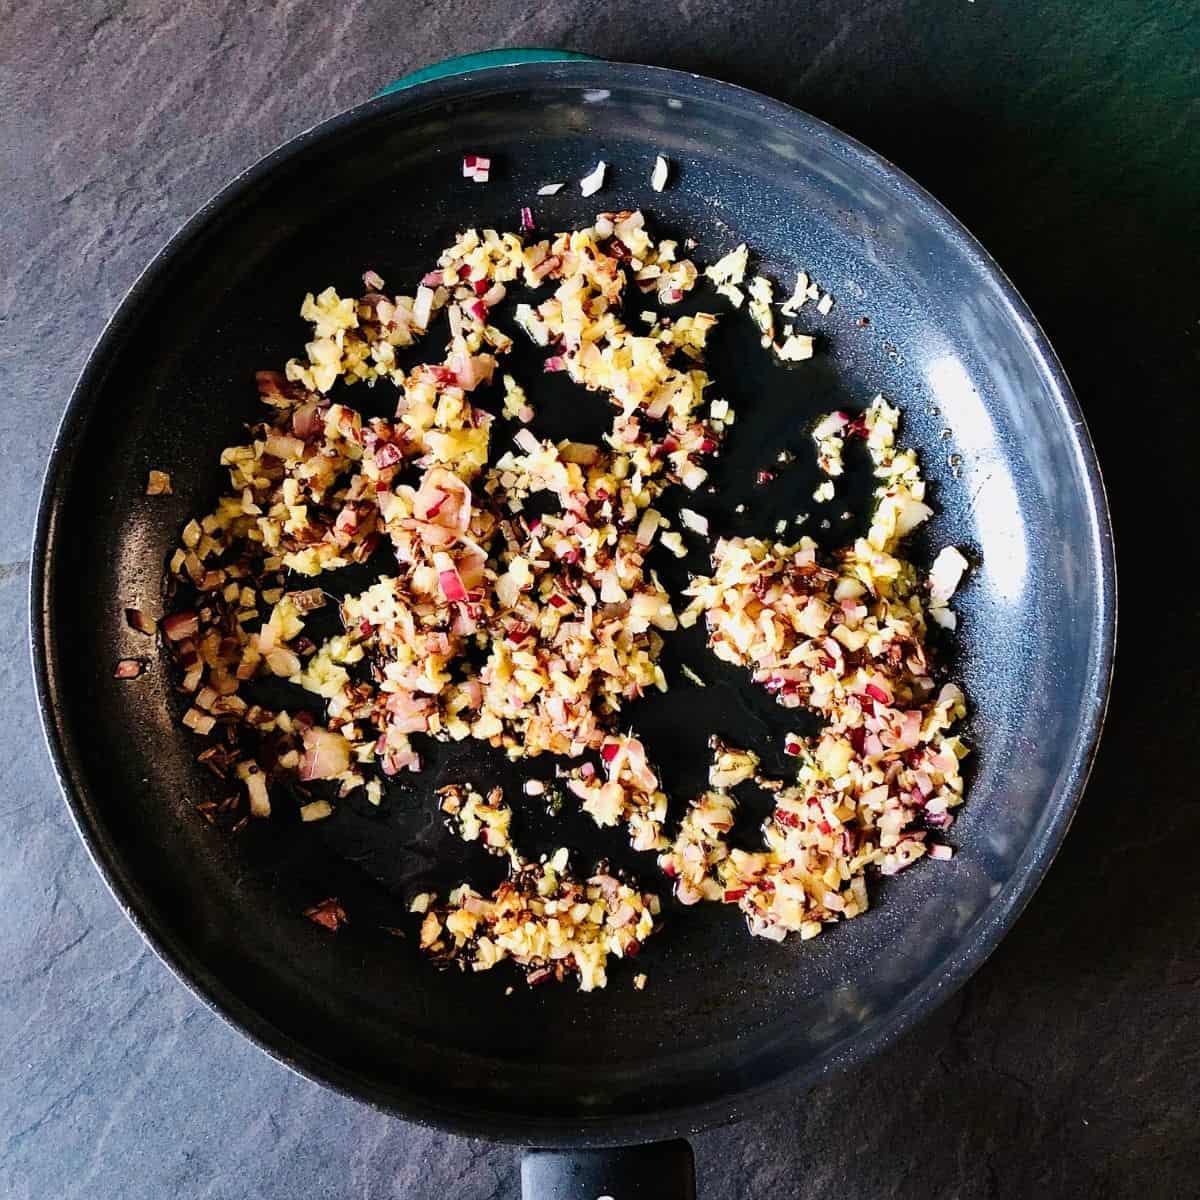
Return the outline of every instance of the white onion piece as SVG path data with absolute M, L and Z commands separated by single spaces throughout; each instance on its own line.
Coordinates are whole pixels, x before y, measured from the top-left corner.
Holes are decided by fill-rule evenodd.
M 526 454 L 535 454 L 540 448 L 540 443 L 532 431 L 523 428 L 514 434 L 514 441 Z
M 651 187 L 657 192 L 663 191 L 667 183 L 669 175 L 669 166 L 667 160 L 659 154 L 656 158 L 651 178 Z
M 592 171 L 580 180 L 580 186 L 581 192 L 584 197 L 590 196 L 598 192 L 603 185 L 607 166 L 604 160 L 600 160 Z
M 412 322 L 415 327 L 423 331 L 428 325 L 432 311 L 434 293 L 432 289 L 423 285 L 418 288 L 412 311 Z
M 959 550 L 951 545 L 942 549 L 936 557 L 929 573 L 931 595 L 934 600 L 948 601 L 956 591 L 969 564 Z

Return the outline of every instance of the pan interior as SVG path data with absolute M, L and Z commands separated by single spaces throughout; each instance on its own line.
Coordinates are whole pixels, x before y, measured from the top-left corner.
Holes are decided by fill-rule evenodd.
M 1103 698 L 1107 621 L 1102 523 L 1079 433 L 1034 332 L 977 249 L 914 190 L 819 124 L 738 91 L 676 75 L 585 67 L 520 69 L 379 102 L 318 132 L 237 187 L 145 279 L 111 328 L 66 425 L 48 497 L 43 624 L 53 737 L 95 853 L 168 956 L 267 1045 L 321 1076 L 410 1116 L 547 1139 L 714 1105 L 733 1112 L 737 1094 L 798 1074 L 810 1077 L 925 1002 L 1003 922 L 1043 846 L 1065 824 Z M 747 240 L 783 290 L 802 266 L 837 296 L 818 360 L 787 370 L 760 353 L 744 313 L 731 317 L 711 356 L 718 388 L 739 414 L 713 493 L 692 498 L 717 529 L 771 535 L 778 521 L 810 510 L 814 535 L 842 541 L 861 519 L 814 507 L 810 421 L 832 407 L 861 408 L 880 390 L 903 405 L 905 442 L 920 447 L 938 511 L 918 556 L 953 542 L 978 563 L 956 603 L 962 624 L 949 661 L 974 704 L 967 733 L 977 752 L 953 862 L 925 864 L 875 890 L 875 910 L 808 943 L 752 940 L 733 911 L 668 909 L 668 925 L 633 966 L 616 966 L 607 992 L 580 996 L 572 986 L 527 989 L 504 967 L 480 976 L 436 972 L 420 959 L 404 901 L 417 886 L 495 870 L 487 858 L 464 852 L 434 815 L 430 787 L 454 779 L 507 783 L 527 850 L 567 843 L 659 878 L 649 857 L 630 856 L 622 837 L 569 814 L 552 821 L 519 796 L 519 773 L 475 747 L 444 754 L 377 810 L 351 801 L 316 828 L 276 822 L 225 838 L 199 820 L 193 805 L 229 790 L 197 766 L 162 662 L 135 684 L 112 679 L 114 660 L 149 648 L 121 619 L 128 604 L 159 613 L 162 568 L 184 520 L 216 497 L 219 453 L 257 413 L 252 372 L 281 366 L 306 340 L 297 309 L 304 293 L 333 283 L 346 295 L 367 267 L 407 291 L 457 229 L 470 225 L 512 228 L 527 203 L 545 228 L 573 228 L 602 209 L 645 207 L 656 227 L 695 237 L 704 262 Z M 708 656 L 698 635 L 680 637 L 668 653 L 673 691 L 632 711 L 678 803 L 702 785 L 708 735 L 759 748 L 775 767 L 783 730 L 806 727 Z M 538 409 L 537 431 L 562 435 L 605 420 L 601 400 L 532 374 L 533 359 L 516 359 Z M 352 922 L 333 938 L 299 915 L 304 905 L 335 894 Z M 479 187 L 460 177 L 464 153 L 491 155 L 492 181 Z M 574 184 L 602 157 L 610 164 L 605 191 L 586 201 Z M 170 471 L 176 494 L 151 500 L 140 493 L 149 467 Z M 659 196 L 647 186 L 655 153 L 672 160 L 674 184 Z M 752 475 L 789 448 L 798 460 L 766 489 Z M 346 397 L 374 413 L 388 410 L 390 386 Z M 681 660 L 709 680 L 704 691 L 682 683 Z M 567 180 L 559 197 L 534 200 L 538 185 Z M 635 968 L 650 976 L 644 992 L 630 986 Z

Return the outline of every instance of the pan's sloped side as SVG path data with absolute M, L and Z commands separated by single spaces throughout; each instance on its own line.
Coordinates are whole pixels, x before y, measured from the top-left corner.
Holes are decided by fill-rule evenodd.
M 373 102 L 300 138 L 243 176 L 193 220 L 136 285 L 101 340 L 65 416 L 46 481 L 32 586 L 34 660 L 48 741 L 82 835 L 125 910 L 182 978 L 264 1047 L 303 1072 L 418 1121 L 544 1145 L 662 1136 L 746 1112 L 761 1092 L 809 1081 L 882 1045 L 959 985 L 995 945 L 1046 870 L 1080 795 L 1099 733 L 1111 664 L 1114 609 L 1112 550 L 1101 484 L 1082 420 L 1060 368 L 1025 307 L 977 244 L 924 193 L 876 157 L 813 119 L 734 87 L 652 68 L 567 63 L 517 67 L 429 84 Z M 467 224 L 509 227 L 543 182 L 578 179 L 601 157 L 613 165 L 602 208 L 648 205 L 661 226 L 697 237 L 705 260 L 746 239 L 782 284 L 801 265 L 837 294 L 820 359 L 793 373 L 767 363 L 735 320 L 713 359 L 739 420 L 710 508 L 718 529 L 751 500 L 748 531 L 770 534 L 776 520 L 811 507 L 812 471 L 799 468 L 768 497 L 745 481 L 783 446 L 810 457 L 807 424 L 817 413 L 889 392 L 906 408 L 906 438 L 923 449 L 940 511 L 928 537 L 965 546 L 978 565 L 962 595 L 959 673 L 976 705 L 969 732 L 978 760 L 953 862 L 918 868 L 884 888 L 872 914 L 803 945 L 751 941 L 729 911 L 678 913 L 638 961 L 651 983 L 639 993 L 618 970 L 607 993 L 581 997 L 564 988 L 505 991 L 512 977 L 438 974 L 378 925 L 401 925 L 404 894 L 431 872 L 479 868 L 477 861 L 437 866 L 456 849 L 434 819 L 427 789 L 449 772 L 504 772 L 484 756 L 445 762 L 379 813 L 349 804 L 318 828 L 253 826 L 237 840 L 222 839 L 195 817 L 194 800 L 221 793 L 173 722 L 179 708 L 161 663 L 134 685 L 111 679 L 113 660 L 148 650 L 120 617 L 127 604 L 158 612 L 161 567 L 186 516 L 210 503 L 220 485 L 217 456 L 254 414 L 252 371 L 284 362 L 304 341 L 298 299 L 331 282 L 347 290 L 368 266 L 402 289 L 422 272 L 448 237 Z M 637 713 L 676 796 L 697 785 L 706 736 L 776 742 L 788 719 L 731 673 L 715 672 L 705 692 L 678 690 Z M 527 837 L 579 844 L 588 855 L 623 854 L 621 840 L 566 817 L 559 826 L 522 809 Z M 603 415 L 557 379 L 537 404 L 548 432 Z M 591 219 L 596 206 L 571 188 L 536 208 L 543 226 L 563 229 Z M 304 905 L 331 893 L 342 897 L 355 920 L 332 939 L 298 915 Z M 486 189 L 461 180 L 460 156 L 485 151 L 496 166 Z M 153 500 L 140 493 L 150 466 L 171 471 L 176 495 Z M 673 160 L 675 186 L 658 196 L 646 186 L 657 153 Z M 386 411 L 382 391 L 359 396 L 369 411 Z

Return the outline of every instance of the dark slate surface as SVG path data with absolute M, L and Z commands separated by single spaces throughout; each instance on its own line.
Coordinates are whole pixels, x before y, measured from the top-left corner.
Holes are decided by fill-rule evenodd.
M 1200 806 L 1191 758 L 1200 739 L 1196 665 L 1197 603 L 1183 580 L 1195 541 L 1192 495 L 1199 306 L 1196 301 L 1200 22 L 1190 0 L 991 3 L 816 0 L 794 7 L 684 0 L 669 9 L 626 0 L 530 6 L 471 0 L 459 5 L 105 2 L 0 3 L 0 357 L 5 469 L 0 472 L 0 711 L 9 747 L 0 768 L 0 1195 L 17 1199 L 197 1196 L 510 1197 L 518 1184 L 511 1151 L 408 1127 L 322 1091 L 268 1060 L 201 1007 L 145 949 L 99 882 L 69 824 L 42 751 L 27 670 L 24 599 L 36 486 L 55 423 L 92 339 L 139 269 L 185 217 L 235 172 L 293 133 L 364 98 L 395 76 L 444 55 L 502 44 L 555 44 L 720 75 L 788 99 L 867 141 L 925 183 L 983 239 L 1038 312 L 1076 385 L 1107 471 L 1121 560 L 1121 652 L 1107 736 L 1078 821 L 1046 884 L 999 952 L 964 990 L 923 1026 L 868 1066 L 735 1127 L 695 1139 L 703 1193 L 711 1200 L 787 1196 L 1195 1196 L 1200 1055 L 1200 899 L 1195 864 Z

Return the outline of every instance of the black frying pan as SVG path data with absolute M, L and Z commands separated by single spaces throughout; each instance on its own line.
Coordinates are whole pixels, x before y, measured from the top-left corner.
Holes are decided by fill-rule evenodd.
M 161 956 L 202 998 L 270 1053 L 315 1079 L 412 1120 L 531 1146 L 593 1148 L 666 1138 L 752 1113 L 766 1094 L 797 1087 L 873 1052 L 950 994 L 990 953 L 1046 872 L 1082 790 L 1101 723 L 1111 665 L 1115 609 L 1113 557 L 1102 485 L 1079 410 L 1053 353 L 1019 297 L 977 243 L 924 192 L 872 153 L 805 114 L 720 82 L 639 66 L 565 61 L 473 72 L 378 99 L 301 136 L 240 177 L 190 222 L 140 278 L 104 334 L 69 403 L 46 479 L 32 581 L 33 653 L 47 738 L 80 831 L 119 902 Z M 160 613 L 163 566 L 184 520 L 218 493 L 217 455 L 257 413 L 252 372 L 282 364 L 304 340 L 297 304 L 304 291 L 334 282 L 346 290 L 368 266 L 394 284 L 413 280 L 462 225 L 512 226 L 527 202 L 545 227 L 571 228 L 601 208 L 646 206 L 658 227 L 696 236 L 707 260 L 746 239 L 783 285 L 802 264 L 837 295 L 822 354 L 800 371 L 770 365 L 745 320 L 731 321 L 711 354 L 715 371 L 740 417 L 713 492 L 696 501 L 717 528 L 770 535 L 777 520 L 813 506 L 809 420 L 832 407 L 861 407 L 880 389 L 904 405 L 906 439 L 921 448 L 938 509 L 925 550 L 953 541 L 979 563 L 957 601 L 962 627 L 946 658 L 975 704 L 966 730 L 976 752 L 952 862 L 926 864 L 877 888 L 873 912 L 807 943 L 752 940 L 732 910 L 667 908 L 667 927 L 637 961 L 651 981 L 640 993 L 618 967 L 606 992 L 581 995 L 570 985 L 527 989 L 504 968 L 482 976 L 438 972 L 420 959 L 404 902 L 414 890 L 495 869 L 466 851 L 435 819 L 430 788 L 449 779 L 501 780 L 518 806 L 517 839 L 530 852 L 565 843 L 654 875 L 653 865 L 577 814 L 552 819 L 519 797 L 518 774 L 477 747 L 433 753 L 430 769 L 375 810 L 352 802 L 315 828 L 280 819 L 225 836 L 198 819 L 195 804 L 227 790 L 196 764 L 165 663 L 121 618 L 127 604 Z M 798 721 L 705 652 L 699 631 L 673 642 L 667 663 L 673 691 L 632 711 L 678 803 L 702 785 L 710 733 L 762 750 L 778 771 L 781 733 Z M 686 1149 L 666 1147 L 655 1158 L 587 1159 L 592 1174 L 553 1192 L 582 1158 L 529 1159 L 526 1185 L 548 1195 L 635 1195 L 621 1171 L 650 1172 L 655 1196 L 685 1189 Z M 537 378 L 540 433 L 580 435 L 608 420 L 600 400 L 573 392 L 564 377 Z M 539 183 L 580 178 L 602 156 L 612 165 L 605 192 L 583 201 L 573 182 L 554 200 L 532 200 Z M 332 937 L 300 914 L 328 894 L 340 898 L 352 922 Z M 496 164 L 486 188 L 461 179 L 460 157 L 482 151 Z M 855 516 L 812 531 L 837 543 L 861 521 L 867 481 L 857 477 Z M 133 684 L 112 679 L 115 659 L 152 654 L 152 670 Z M 676 185 L 658 196 L 647 185 L 656 152 L 676 163 Z M 172 472 L 175 496 L 149 500 L 141 492 L 150 466 Z M 769 489 L 752 480 L 784 448 L 799 458 Z M 682 684 L 681 661 L 709 679 L 705 691 Z M 386 410 L 384 392 L 351 399 Z M 762 816 L 746 796 L 748 829 Z

